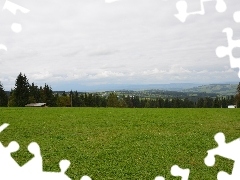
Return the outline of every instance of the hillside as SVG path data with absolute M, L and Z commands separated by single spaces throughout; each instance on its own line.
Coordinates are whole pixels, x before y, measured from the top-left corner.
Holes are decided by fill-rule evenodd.
M 201 92 L 212 93 L 216 93 L 224 96 L 227 95 L 234 95 L 236 94 L 237 84 L 211 84 L 207 85 L 203 85 L 196 87 L 191 88 L 182 90 L 184 92 Z

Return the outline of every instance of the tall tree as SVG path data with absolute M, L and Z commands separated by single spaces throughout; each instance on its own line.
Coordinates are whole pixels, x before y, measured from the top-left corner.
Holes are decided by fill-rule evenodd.
M 218 97 L 216 97 L 213 102 L 213 108 L 220 108 L 221 106 L 221 102 Z
M 32 103 L 36 103 L 40 102 L 40 92 L 38 86 L 36 86 L 33 82 L 29 87 L 29 102 Z
M 15 98 L 15 102 L 16 106 L 20 107 L 24 107 L 27 103 L 28 105 L 29 95 L 29 85 L 27 77 L 20 72 L 20 73 L 17 78 L 16 81 L 14 91 Z
M 0 81 L 0 107 L 6 107 L 8 104 L 8 97 L 5 91 L 4 90 L 3 86 Z
M 240 107 L 240 81 L 239 83 L 236 90 L 237 90 L 235 98 L 236 99 L 236 103 L 237 107 Z
M 119 103 L 117 95 L 114 93 L 110 93 L 107 100 L 107 106 L 110 107 L 119 107 Z
M 44 98 L 42 99 L 44 99 L 47 106 L 52 106 L 50 107 L 56 106 L 56 103 L 53 92 L 51 88 L 51 87 L 46 84 L 45 85 L 43 89 L 43 94 Z
M 199 98 L 197 102 L 197 108 L 203 108 L 204 106 L 204 99 L 203 98 Z

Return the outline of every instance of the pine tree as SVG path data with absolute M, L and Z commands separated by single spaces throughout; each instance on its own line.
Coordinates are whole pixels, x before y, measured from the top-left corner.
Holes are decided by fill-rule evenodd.
M 40 102 L 40 91 L 38 87 L 39 86 L 36 86 L 33 82 L 29 87 L 29 102 L 32 103 L 36 103 Z
M 3 86 L 0 81 L 0 107 L 6 107 L 8 104 L 8 97 L 5 91 L 4 90 Z
M 20 73 L 17 78 L 16 81 L 14 91 L 15 98 L 14 98 L 16 106 L 20 107 L 24 107 L 27 103 L 28 105 L 29 95 L 29 85 L 27 77 L 20 72 Z
M 117 95 L 114 93 L 110 93 L 107 100 L 107 106 L 110 107 L 119 107 L 119 103 Z
M 239 83 L 236 90 L 237 90 L 235 98 L 236 99 L 236 103 L 237 107 L 240 107 L 240 83 Z
M 49 87 L 46 83 L 43 89 L 43 92 L 46 105 L 51 107 L 56 106 L 56 103 L 53 92 L 51 88 L 52 87 Z
M 205 99 L 202 98 L 198 99 L 197 104 L 197 108 L 203 108 L 204 106 L 204 100 Z

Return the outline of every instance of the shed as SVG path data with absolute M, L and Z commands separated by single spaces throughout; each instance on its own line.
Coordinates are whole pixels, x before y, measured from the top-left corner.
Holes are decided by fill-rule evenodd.
M 236 105 L 228 105 L 228 108 L 236 108 Z
M 26 107 L 46 107 L 46 103 L 31 103 L 26 105 L 24 106 Z

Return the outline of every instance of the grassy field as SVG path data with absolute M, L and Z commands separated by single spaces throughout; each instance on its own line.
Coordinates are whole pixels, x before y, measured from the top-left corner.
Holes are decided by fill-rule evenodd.
M 17 141 L 20 145 L 20 150 L 12 155 L 21 166 L 28 161 L 32 156 L 27 150 L 28 144 L 34 141 L 40 144 L 43 161 L 45 171 L 59 171 L 58 162 L 63 159 L 67 159 L 71 161 L 71 165 L 66 174 L 74 180 L 79 180 L 81 176 L 88 175 L 94 180 L 114 179 L 119 180 L 124 179 L 153 180 L 156 176 L 161 175 L 168 179 L 182 179 L 171 176 L 170 171 L 171 166 L 176 164 L 183 168 L 191 168 L 190 179 L 216 179 L 217 173 L 221 170 L 231 173 L 233 161 L 222 158 L 218 156 L 214 167 L 208 167 L 203 163 L 208 150 L 218 146 L 214 140 L 214 135 L 219 132 L 223 132 L 226 136 L 226 141 L 228 142 L 240 137 L 240 109 L 129 109 L 107 108 L 0 108 L 0 126 L 3 122 L 11 125 L 0 134 L 0 140 L 6 146 L 13 140 Z

